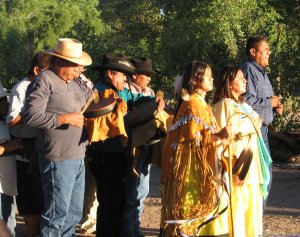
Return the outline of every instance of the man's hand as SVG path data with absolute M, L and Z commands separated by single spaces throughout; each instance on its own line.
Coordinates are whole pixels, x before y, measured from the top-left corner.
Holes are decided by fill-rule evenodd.
M 157 110 L 160 111 L 164 110 L 165 106 L 165 104 L 164 100 L 161 96 L 157 96 L 159 97 L 156 97 L 155 101 L 158 103 L 158 107 Z
M 278 103 L 280 104 L 276 107 L 276 110 L 275 110 L 278 115 L 282 115 L 284 110 L 284 107 L 282 103 Z
M 280 102 L 279 97 L 275 96 L 272 96 L 270 97 L 271 103 L 272 108 L 277 107 L 279 106 Z
M 0 145 L 0 155 L 2 155 L 6 152 L 15 151 L 13 150 L 22 149 L 23 147 L 22 140 L 18 138 L 14 139 L 13 139 L 6 143 Z
M 239 178 L 237 175 L 233 175 L 233 179 L 235 184 L 238 186 L 242 186 L 244 183 L 244 181 L 239 179 Z
M 83 127 L 84 117 L 81 113 L 72 113 L 68 114 L 60 115 L 58 117 L 58 121 L 59 125 L 67 124 L 78 127 Z
M 221 131 L 215 134 L 212 135 L 214 136 L 211 136 L 212 142 L 216 140 L 220 140 L 223 145 L 227 145 L 229 144 L 231 139 L 232 139 L 232 126 L 228 126 L 224 127 L 220 130 Z
M 0 146 L 0 155 L 3 155 L 5 151 L 5 149 L 1 144 Z

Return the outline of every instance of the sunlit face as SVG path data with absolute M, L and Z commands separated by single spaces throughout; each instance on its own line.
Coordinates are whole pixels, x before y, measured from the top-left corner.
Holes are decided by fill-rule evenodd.
M 250 49 L 251 58 L 258 64 L 263 67 L 265 67 L 269 65 L 269 58 L 271 53 L 268 42 L 264 41 L 261 41 L 258 45 L 257 49 L 251 48 L 253 49 Z
M 213 90 L 213 81 L 212 72 L 210 68 L 208 67 L 207 67 L 204 73 L 202 82 L 198 83 L 197 82 L 195 86 L 198 87 L 194 89 L 200 89 L 205 92 L 208 92 Z
M 232 95 L 236 98 L 238 98 L 238 97 L 246 92 L 247 81 L 244 76 L 243 72 L 240 70 L 238 70 L 238 71 L 235 78 L 230 84 L 230 91 Z
M 84 70 L 84 66 L 80 65 L 77 64 L 69 61 L 64 60 L 60 60 L 60 62 L 58 70 L 59 76 L 60 76 L 62 80 L 67 81 L 72 80 L 79 77 L 80 75 Z
M 149 84 L 151 80 L 151 74 L 146 75 L 144 74 L 137 74 L 139 75 L 134 75 L 133 78 L 133 82 L 137 85 L 142 89 L 145 89 Z
M 126 75 L 124 73 L 110 70 L 108 70 L 108 76 L 110 79 L 112 84 L 118 91 L 122 91 L 124 88 L 124 84 L 126 81 Z

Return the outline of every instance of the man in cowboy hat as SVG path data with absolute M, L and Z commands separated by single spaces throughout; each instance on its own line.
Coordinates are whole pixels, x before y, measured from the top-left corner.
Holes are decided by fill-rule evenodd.
M 124 237 L 140 237 L 145 236 L 141 233 L 140 226 L 140 220 L 144 207 L 143 203 L 149 192 L 149 178 L 150 166 L 149 161 L 151 153 L 151 145 L 145 145 L 138 147 L 140 156 L 135 158 L 138 159 L 136 166 L 136 170 L 139 176 L 129 175 L 126 180 L 127 183 L 126 188 L 126 202 L 123 223 L 123 228 L 122 233 Z M 155 96 L 154 91 L 148 86 L 151 80 L 151 76 L 154 74 L 158 75 L 158 73 L 152 69 L 152 60 L 148 58 L 144 57 L 136 57 L 131 60 L 131 62 L 135 68 L 136 74 L 132 75 L 131 79 L 125 84 L 125 88 L 127 88 L 134 94 L 142 94 L 145 96 Z
M 44 53 L 52 56 L 49 68 L 41 73 L 32 83 L 27 90 L 24 119 L 29 126 L 38 128 L 36 136 L 36 146 L 38 154 L 39 165 L 43 190 L 44 202 L 44 209 L 42 215 L 40 236 L 75 236 L 75 228 L 81 219 L 83 206 L 85 171 L 84 162 L 85 150 L 87 143 L 87 136 L 83 127 L 83 123 L 84 117 L 80 112 L 93 91 L 87 88 L 83 81 L 78 78 L 83 71 L 85 65 L 90 65 L 92 61 L 89 55 L 82 51 L 82 43 L 75 39 L 65 38 L 61 38 L 54 49 L 44 51 Z
M 131 169 L 131 159 L 130 150 L 126 147 L 123 146 L 120 136 L 106 139 L 104 142 L 95 142 L 91 144 L 90 149 L 94 151 L 90 164 L 91 170 L 95 177 L 97 186 L 97 197 L 99 204 L 97 214 L 97 220 L 96 237 L 112 237 L 121 236 L 125 197 L 125 177 L 128 169 Z M 141 94 L 134 94 L 124 86 L 127 79 L 126 74 L 130 75 L 135 74 L 135 69 L 133 66 L 123 54 L 112 53 L 108 53 L 103 56 L 103 64 L 92 68 L 100 72 L 100 77 L 95 86 L 98 90 L 100 92 L 111 90 L 126 102 L 135 101 L 145 96 Z M 125 123 L 129 123 L 135 119 L 135 113 L 125 115 Z M 159 108 L 163 107 L 162 102 L 159 102 Z

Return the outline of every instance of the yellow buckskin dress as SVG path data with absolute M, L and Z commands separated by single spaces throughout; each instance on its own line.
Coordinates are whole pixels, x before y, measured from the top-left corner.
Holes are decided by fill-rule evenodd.
M 226 208 L 228 204 L 228 196 L 223 187 L 220 162 L 217 158 L 215 144 L 209 144 L 211 134 L 218 132 L 218 127 L 211 109 L 200 96 L 196 94 L 192 94 L 189 101 L 184 101 L 181 105 L 174 121 L 169 127 L 167 140 L 162 165 L 162 202 L 161 225 L 163 237 L 188 236 L 228 236 L 228 216 Z M 206 221 L 209 223 L 198 229 L 198 227 Z M 212 221 L 211 216 L 217 217 Z
M 233 218 L 234 236 L 239 237 L 256 237 L 262 235 L 263 200 L 263 196 L 266 196 L 266 186 L 268 183 L 268 174 L 264 175 L 262 169 L 267 171 L 266 167 L 271 164 L 271 160 L 268 156 L 266 161 L 260 156 L 258 142 L 258 136 L 254 127 L 250 119 L 246 115 L 238 114 L 239 112 L 243 112 L 249 115 L 256 125 L 258 124 L 259 116 L 247 103 L 240 103 L 228 98 L 224 98 L 214 105 L 214 114 L 219 126 L 232 125 L 233 134 L 239 134 L 240 139 L 230 142 L 232 157 L 238 159 L 243 149 L 248 148 L 253 152 L 252 161 L 242 186 L 237 186 L 234 181 L 233 186 L 232 202 L 233 210 Z M 230 227 L 230 232 L 232 237 L 232 231 Z

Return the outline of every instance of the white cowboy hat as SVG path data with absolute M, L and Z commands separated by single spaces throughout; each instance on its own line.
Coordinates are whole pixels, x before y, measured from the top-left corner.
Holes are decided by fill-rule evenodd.
M 85 66 L 92 64 L 92 60 L 91 58 L 86 52 L 82 51 L 82 43 L 79 41 L 75 39 L 69 38 L 60 38 L 57 42 L 56 47 L 53 49 L 45 50 L 44 53 L 47 54 L 58 57 L 77 64 Z
M 0 99 L 7 96 L 14 95 L 8 91 L 8 90 L 4 88 L 1 82 L 0 83 Z

